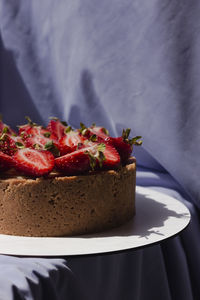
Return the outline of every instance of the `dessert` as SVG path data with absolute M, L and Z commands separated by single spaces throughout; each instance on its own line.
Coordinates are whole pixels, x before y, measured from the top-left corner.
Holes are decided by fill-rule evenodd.
M 140 137 L 128 138 L 130 130 L 124 130 L 121 138 L 110 137 L 107 130 L 94 124 L 87 129 L 82 123 L 80 129 L 73 129 L 64 122 L 61 122 L 57 119 L 52 119 L 46 128 L 35 124 L 28 117 L 28 124 L 19 127 L 19 132 L 15 133 L 10 127 L 0 121 L 0 172 L 0 233 L 5 234 L 25 236 L 69 236 L 97 232 L 120 225 L 132 218 L 135 213 L 135 186 L 136 162 L 135 158 L 131 158 L 132 146 L 141 144 Z

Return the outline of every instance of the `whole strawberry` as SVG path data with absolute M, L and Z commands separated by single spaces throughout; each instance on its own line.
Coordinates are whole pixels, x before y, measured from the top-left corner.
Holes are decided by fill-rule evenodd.
M 125 130 L 123 130 L 122 135 L 123 136 L 117 137 L 110 137 L 106 138 L 105 142 L 115 147 L 119 154 L 121 158 L 121 162 L 124 164 L 127 162 L 131 155 L 133 149 L 133 145 L 141 145 L 142 143 L 142 141 L 137 141 L 142 138 L 140 137 L 142 136 L 137 136 L 133 138 L 129 139 L 129 135 L 131 130 L 129 128 Z

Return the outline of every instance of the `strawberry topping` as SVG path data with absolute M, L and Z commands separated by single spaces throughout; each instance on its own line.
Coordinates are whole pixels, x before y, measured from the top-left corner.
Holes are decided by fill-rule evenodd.
M 47 130 L 48 130 L 55 135 L 58 140 L 63 136 L 64 136 L 66 127 L 67 127 L 67 123 L 66 122 L 62 122 L 58 119 L 57 118 L 53 118 L 52 121 L 51 119 L 47 126 Z
M 105 141 L 107 143 L 115 147 L 119 154 L 121 158 L 122 163 L 126 163 L 131 155 L 133 149 L 133 145 L 141 145 L 142 143 L 142 142 L 137 140 L 141 138 L 141 136 L 137 136 L 131 139 L 128 138 L 130 133 L 130 129 L 126 129 L 125 131 L 124 129 L 121 137 L 107 137 Z
M 108 130 L 103 127 L 97 126 L 94 124 L 90 127 L 87 128 L 83 123 L 80 123 L 81 127 L 80 131 L 82 135 L 89 139 L 90 139 L 97 142 L 101 142 L 105 141 L 105 139 L 109 137 L 109 135 Z
M 28 137 L 25 141 L 25 145 L 30 148 L 48 150 L 57 156 L 59 155 L 58 144 L 56 140 L 52 140 L 49 138 L 44 137 L 46 136 L 31 136 L 33 137 Z M 57 152 L 50 151 L 53 150 L 53 147 L 55 151 L 56 147 L 57 148 Z M 51 147 L 48 146 L 52 145 L 51 146 Z
M 75 151 L 55 159 L 55 165 L 58 170 L 63 172 L 67 175 L 74 175 L 82 173 L 86 171 L 93 170 L 103 166 L 107 169 L 116 168 L 120 163 L 120 157 L 118 153 L 115 148 L 109 145 L 93 143 L 93 145 L 79 149 Z
M 19 149 L 15 154 L 13 157 L 15 161 L 15 166 L 17 170 L 25 174 L 25 175 L 37 177 L 49 174 L 53 169 L 54 167 L 54 157 L 51 152 L 43 150 L 39 150 L 27 148 L 23 148 L 25 149 Z
M 59 148 L 61 156 L 66 154 L 74 151 L 77 149 L 78 145 L 84 143 L 87 139 L 83 136 L 77 131 L 69 130 L 71 131 L 66 132 L 65 136 L 64 136 L 60 139 L 58 143 L 59 143 Z
M 39 127 L 36 123 L 32 122 L 32 120 L 27 116 L 24 118 L 29 122 L 26 124 L 18 126 L 19 130 L 19 134 L 22 138 L 26 138 L 30 134 L 32 133 L 30 131 L 35 127 Z
M 103 152 L 105 158 L 104 158 L 102 166 L 108 169 L 117 168 L 120 164 L 120 156 L 116 149 L 110 145 L 105 144 L 105 150 Z
M 0 171 L 5 171 L 9 169 L 14 166 L 14 162 L 13 157 L 10 156 L 6 154 L 1 151 L 0 152 Z
M 133 145 L 141 145 L 140 135 L 129 140 L 130 129 L 123 130 L 122 137 L 111 137 L 106 129 L 100 126 L 93 125 L 87 128 L 81 122 L 81 128 L 76 130 L 72 129 L 66 122 L 62 122 L 56 118 L 50 119 L 47 129 L 31 121 L 30 117 L 26 117 L 28 123 L 19 127 L 18 135 L 14 133 L 10 127 L 5 124 L 0 120 L 0 171 L 6 171 L 12 167 L 26 175 L 36 177 L 47 175 L 55 168 L 59 171 L 67 175 L 75 175 L 84 173 L 89 171 L 114 169 L 127 162 L 132 153 Z
M 14 135 L 16 134 L 14 130 L 12 129 L 11 128 L 11 127 L 4 123 L 3 122 L 0 118 L 0 134 L 6 133 Z
M 22 140 L 19 136 L 14 136 L 10 134 L 4 133 L 0 136 L 0 151 L 1 151 L 8 155 L 14 155 L 18 148 L 20 148 L 24 146 L 24 144 Z
M 89 157 L 85 152 L 87 148 L 82 149 L 78 150 L 60 157 L 55 159 L 55 165 L 57 169 L 58 170 L 66 174 L 67 175 L 75 175 L 83 173 L 89 170 L 90 168 L 90 162 Z

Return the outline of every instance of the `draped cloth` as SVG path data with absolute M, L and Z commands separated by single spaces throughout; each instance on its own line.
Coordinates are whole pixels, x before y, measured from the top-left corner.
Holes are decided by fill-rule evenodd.
M 200 161 L 198 157 L 200 141 L 200 108 L 198 79 L 200 74 L 199 57 L 200 47 L 199 26 L 200 3 L 196 0 L 169 1 L 147 0 L 142 1 L 134 0 L 91 1 L 69 0 L 28 1 L 0 0 L 0 32 L 1 36 L 0 71 L 0 109 L 6 122 L 14 126 L 23 123 L 25 115 L 29 115 L 34 121 L 46 124 L 49 116 L 56 116 L 77 127 L 80 121 L 88 125 L 95 122 L 108 128 L 112 135 L 120 135 L 123 128 L 130 127 L 133 135 L 143 135 L 143 147 L 134 149 L 138 167 L 137 184 L 157 189 L 182 201 L 189 207 L 192 217 L 191 225 L 178 237 L 151 248 L 113 255 L 82 258 L 50 259 L 41 260 L 48 278 L 45 283 L 41 279 L 43 270 L 37 272 L 39 280 L 35 284 L 34 277 L 37 258 L 9 258 L 2 255 L 0 263 L 8 263 L 7 276 L 11 285 L 20 290 L 39 290 L 42 296 L 41 287 L 57 289 L 50 270 L 62 274 L 63 286 L 61 294 L 51 294 L 53 299 L 60 299 L 70 297 L 69 287 L 77 286 L 77 296 L 80 288 L 81 298 L 92 299 L 131 299 L 174 299 L 197 299 L 200 294 L 197 280 L 200 268 L 199 250 L 200 244 L 198 236 L 200 231 L 199 224 L 200 193 L 198 175 L 200 171 Z M 14 284 L 18 273 L 18 265 L 25 278 L 32 278 L 27 285 L 22 277 L 18 277 L 18 284 Z M 27 291 L 24 299 L 37 299 Z M 8 288 L 9 284 L 0 281 L 0 287 Z M 25 267 L 31 262 L 32 272 Z M 13 276 L 9 270 L 12 265 Z

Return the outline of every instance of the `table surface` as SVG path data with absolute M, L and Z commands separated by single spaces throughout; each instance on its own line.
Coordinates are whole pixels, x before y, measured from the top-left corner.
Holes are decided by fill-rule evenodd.
M 122 226 L 111 230 L 96 234 L 85 235 L 74 237 L 51 237 L 53 238 L 24 237 L 5 235 L 0 235 L 0 253 L 3 254 L 25 256 L 69 256 L 108 253 L 137 248 L 146 246 L 160 242 L 177 234 L 183 230 L 190 223 L 190 212 L 183 203 L 172 197 L 149 188 L 137 186 L 136 189 L 136 215 L 131 221 Z

